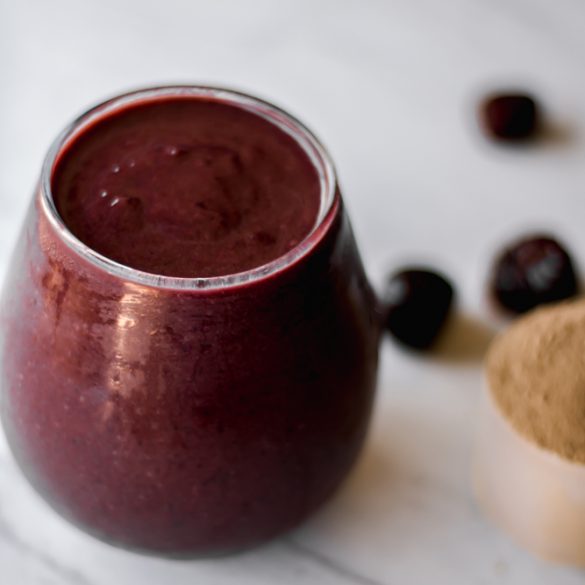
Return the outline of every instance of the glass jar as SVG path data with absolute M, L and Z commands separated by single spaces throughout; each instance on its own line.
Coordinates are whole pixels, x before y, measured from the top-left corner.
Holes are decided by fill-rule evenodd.
M 222 554 L 255 545 L 295 526 L 328 498 L 346 476 L 361 448 L 369 421 L 376 378 L 379 332 L 375 298 L 367 281 L 344 208 L 331 161 L 323 147 L 303 125 L 280 109 L 247 95 L 216 88 L 184 86 L 141 90 L 109 100 L 83 114 L 57 138 L 46 158 L 39 183 L 13 258 L 1 301 L 1 415 L 10 446 L 29 481 L 56 510 L 84 530 L 114 545 L 170 556 L 202 556 Z M 86 246 L 70 232 L 57 211 L 51 190 L 52 171 L 61 152 L 90 125 L 126 106 L 170 96 L 205 97 L 242 107 L 274 123 L 295 138 L 313 162 L 320 179 L 321 203 L 318 220 L 312 232 L 286 255 L 253 270 L 221 277 L 176 278 L 141 272 L 108 259 Z

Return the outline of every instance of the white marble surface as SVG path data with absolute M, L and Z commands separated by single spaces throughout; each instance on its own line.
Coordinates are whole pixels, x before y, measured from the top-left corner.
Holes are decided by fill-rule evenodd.
M 264 96 L 294 111 L 322 136 L 337 162 L 344 193 L 370 274 L 377 284 L 386 269 L 405 259 L 427 259 L 446 269 L 458 285 L 463 317 L 449 330 L 441 356 L 429 360 L 403 353 L 389 342 L 384 343 L 377 407 L 371 435 L 360 463 L 337 497 L 318 515 L 291 535 L 250 553 L 223 560 L 176 562 L 141 557 L 107 547 L 78 532 L 52 513 L 28 487 L 0 438 L 0 584 L 5 585 L 192 585 L 354 584 L 371 585 L 572 585 L 585 582 L 584 572 L 551 566 L 529 556 L 483 520 L 470 495 L 469 469 L 481 376 L 478 359 L 487 335 L 480 323 L 492 325 L 482 299 L 487 260 L 504 238 L 528 227 L 548 227 L 562 234 L 585 264 L 585 34 L 585 6 L 581 0 L 263 0 L 167 0 L 158 3 L 145 0 L 0 0 L 0 269 L 4 268 L 45 150 L 57 131 L 75 114 L 98 99 L 135 86 L 174 81 L 204 81 L 235 86 Z M 512 83 L 524 83 L 542 96 L 555 129 L 547 142 L 525 149 L 497 148 L 482 141 L 474 125 L 473 104 L 483 89 Z

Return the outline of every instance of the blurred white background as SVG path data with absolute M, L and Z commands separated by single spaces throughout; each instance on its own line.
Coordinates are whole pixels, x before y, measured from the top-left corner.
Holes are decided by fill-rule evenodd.
M 440 358 L 426 359 L 410 355 L 384 343 L 378 405 L 371 437 L 362 461 L 338 497 L 324 511 L 294 534 L 259 550 L 229 560 L 179 563 L 137 557 L 95 542 L 61 521 L 29 490 L 0 440 L 0 583 L 7 585 L 243 584 L 484 585 L 492 584 L 571 585 L 585 582 L 584 573 L 551 567 L 531 558 L 488 524 L 474 507 L 468 478 L 477 399 L 481 383 L 479 358 L 491 317 L 484 307 L 484 282 L 490 258 L 504 240 L 532 227 L 550 229 L 567 242 L 581 265 L 585 265 L 585 34 L 585 5 L 579 0 L 331 0 L 101 0 L 0 0 L 0 273 L 4 271 L 45 152 L 56 133 L 78 113 L 106 97 L 135 87 L 170 82 L 202 82 L 236 87 L 273 101 L 300 117 L 320 136 L 333 155 L 364 259 L 375 284 L 380 285 L 387 270 L 406 259 L 430 261 L 450 274 L 458 288 L 461 308 L 469 317 L 458 324 L 461 335 Z M 499 147 L 484 140 L 476 127 L 475 107 L 484 90 L 515 87 L 531 89 L 546 107 L 550 128 L 545 140 L 522 148 Z

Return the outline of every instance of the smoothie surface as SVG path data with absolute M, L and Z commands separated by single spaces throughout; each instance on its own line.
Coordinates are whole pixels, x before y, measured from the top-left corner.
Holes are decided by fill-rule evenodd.
M 284 255 L 308 235 L 316 222 L 320 204 L 319 177 L 311 160 L 296 140 L 273 123 L 239 106 L 200 97 L 172 97 L 134 104 L 100 118 L 72 140 L 57 159 L 52 176 L 52 193 L 62 219 L 75 236 L 97 252 L 124 265 L 146 272 L 173 277 L 207 277 L 227 275 L 253 269 Z

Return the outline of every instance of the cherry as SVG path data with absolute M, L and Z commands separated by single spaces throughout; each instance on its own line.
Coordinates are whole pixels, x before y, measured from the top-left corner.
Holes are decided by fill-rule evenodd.
M 410 347 L 421 350 L 430 348 L 438 336 L 449 314 L 452 305 L 454 294 L 453 287 L 445 277 L 433 271 L 422 268 L 409 268 L 397 272 L 390 277 L 384 296 L 385 308 L 385 327 L 398 341 Z
M 503 140 L 517 140 L 529 138 L 536 133 L 539 117 L 539 108 L 534 98 L 526 94 L 516 93 L 514 94 L 498 94 L 486 99 L 481 106 L 481 116 L 485 130 L 495 138 Z
M 493 297 L 504 309 L 518 314 L 523 313 L 541 304 L 559 301 L 574 296 L 578 291 L 578 285 L 571 257 L 560 243 L 548 235 L 534 235 L 517 241 L 503 251 L 494 263 L 491 286 Z

